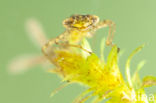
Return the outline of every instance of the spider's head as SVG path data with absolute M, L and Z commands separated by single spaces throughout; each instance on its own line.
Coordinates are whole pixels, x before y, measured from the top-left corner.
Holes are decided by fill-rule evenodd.
M 87 30 L 94 26 L 95 25 L 99 22 L 99 17 L 98 17 L 94 15 L 74 15 L 70 17 L 63 21 L 63 25 L 68 29 L 70 29 L 74 28 L 80 30 Z

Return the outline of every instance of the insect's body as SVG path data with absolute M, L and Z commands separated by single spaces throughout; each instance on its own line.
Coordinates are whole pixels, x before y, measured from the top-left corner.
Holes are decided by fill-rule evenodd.
M 112 41 L 114 34 L 115 28 L 115 24 L 110 20 L 99 21 L 99 17 L 98 17 L 94 15 L 75 15 L 73 16 L 72 16 L 63 21 L 63 24 L 66 29 L 64 33 L 55 38 L 50 40 L 50 41 L 45 44 L 42 49 L 44 54 L 47 56 L 48 52 L 46 52 L 49 47 L 55 44 L 58 44 L 64 46 L 72 46 L 80 48 L 82 48 L 79 44 L 83 38 L 88 37 L 92 37 L 95 31 L 100 28 L 109 26 L 109 32 L 106 43 L 108 45 L 112 45 Z
M 91 33 L 87 31 L 80 31 L 76 30 L 72 30 L 67 33 L 69 33 L 68 38 L 68 42 L 72 44 L 76 44 L 80 43 L 80 42 L 83 38 L 87 36 L 87 37 L 91 36 Z
M 91 37 L 93 34 L 95 27 L 99 21 L 99 18 L 97 16 L 91 15 L 75 15 L 73 16 L 72 16 L 63 21 L 63 24 L 66 29 L 66 30 L 69 34 L 69 38 L 68 38 L 70 42 L 75 43 L 77 43 L 81 41 L 83 37 Z

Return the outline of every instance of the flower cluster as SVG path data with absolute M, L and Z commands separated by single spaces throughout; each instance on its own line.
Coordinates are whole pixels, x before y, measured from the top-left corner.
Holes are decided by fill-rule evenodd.
M 99 58 L 95 53 L 88 54 L 90 55 L 83 53 L 86 52 L 78 48 L 71 48 L 65 49 L 60 46 L 52 50 L 50 54 L 51 54 L 49 60 L 55 65 L 56 69 L 51 69 L 50 72 L 55 73 L 62 77 L 63 81 L 67 81 L 67 84 L 75 83 L 79 83 L 88 87 L 88 89 L 82 93 L 79 97 L 74 100 L 74 103 L 83 103 L 91 97 L 96 97 L 93 103 L 98 103 L 104 99 L 108 99 L 106 103 L 149 103 L 150 101 L 154 102 L 154 96 L 152 100 L 147 100 L 149 99 L 142 96 L 146 95 L 144 89 L 146 87 L 156 85 L 156 78 L 152 76 L 148 76 L 143 79 L 143 82 L 136 82 L 141 80 L 140 79 L 138 75 L 138 73 L 139 69 L 143 66 L 144 62 L 141 62 L 138 67 L 132 78 L 130 72 L 130 63 L 132 56 L 143 48 L 143 45 L 139 47 L 135 50 L 132 53 L 129 57 L 126 64 L 126 71 L 127 81 L 125 80 L 124 79 L 120 71 L 118 64 L 118 59 L 119 53 L 118 49 L 116 45 L 114 45 L 111 50 L 108 56 L 107 55 L 107 59 L 105 62 L 103 57 Z M 88 47 L 88 42 L 85 40 L 83 47 Z M 52 92 L 55 93 L 56 91 Z M 89 48 L 84 48 L 87 49 Z

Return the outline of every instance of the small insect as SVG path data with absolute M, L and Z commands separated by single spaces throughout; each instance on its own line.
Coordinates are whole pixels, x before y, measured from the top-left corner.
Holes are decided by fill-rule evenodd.
M 106 45 L 110 45 L 111 46 L 113 45 L 112 42 L 114 36 L 115 28 L 115 23 L 110 20 L 107 20 L 99 21 L 99 17 L 94 15 L 74 15 L 68 18 L 63 21 L 63 24 L 66 29 L 64 33 L 63 33 L 57 37 L 48 41 L 43 47 L 42 49 L 43 53 L 47 56 L 47 48 L 54 44 L 57 44 L 67 46 L 72 46 L 77 47 L 83 49 L 79 44 L 81 40 L 85 37 L 92 37 L 94 35 L 95 31 L 101 28 L 105 27 L 109 27 L 109 31 L 108 36 L 106 41 Z

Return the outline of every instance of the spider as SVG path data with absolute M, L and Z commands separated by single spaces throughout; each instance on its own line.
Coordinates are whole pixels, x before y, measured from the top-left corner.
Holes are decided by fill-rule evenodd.
M 43 53 L 47 56 L 48 54 L 46 49 L 55 44 L 61 45 L 65 47 L 69 46 L 76 47 L 80 48 L 90 53 L 89 51 L 85 50 L 82 46 L 78 45 L 83 38 L 86 37 L 91 37 L 93 36 L 95 31 L 101 28 L 105 27 L 109 27 L 109 29 L 108 36 L 106 41 L 106 45 L 111 46 L 113 45 L 112 42 L 114 36 L 115 28 L 115 23 L 113 21 L 109 20 L 107 20 L 99 21 L 99 17 L 94 15 L 74 15 L 68 18 L 63 21 L 63 26 L 67 29 L 62 34 L 55 38 L 50 40 L 44 45 L 42 49 Z
M 23 55 L 19 57 L 15 58 L 15 60 L 11 61 L 9 64 L 9 72 L 13 73 L 20 73 L 24 71 L 25 69 L 29 69 L 31 67 L 35 64 L 40 64 L 40 63 L 44 65 L 45 61 L 52 53 L 47 50 L 53 51 L 50 49 L 55 49 L 57 48 L 49 48 L 55 44 L 58 44 L 62 46 L 59 48 L 63 47 L 67 49 L 68 48 L 69 50 L 69 46 L 72 46 L 80 48 L 89 53 L 92 53 L 79 45 L 80 41 L 85 37 L 91 37 L 93 36 L 95 31 L 103 27 L 109 27 L 109 31 L 108 36 L 106 42 L 107 45 L 112 45 L 112 40 L 114 36 L 115 28 L 115 23 L 110 20 L 107 20 L 99 21 L 99 17 L 94 15 L 74 15 L 72 16 L 68 18 L 63 21 L 63 24 L 66 29 L 62 34 L 55 38 L 50 40 L 47 43 L 47 37 L 46 37 L 43 29 L 39 22 L 34 19 L 31 19 L 26 22 L 26 29 L 30 35 L 29 35 L 33 41 L 41 45 L 37 45 L 42 47 L 42 50 L 45 56 L 46 57 L 41 56 L 41 55 L 34 56 L 27 54 L 31 57 L 27 57 L 27 55 Z M 44 61 L 43 59 L 44 58 Z M 24 65 L 21 65 L 22 64 Z

